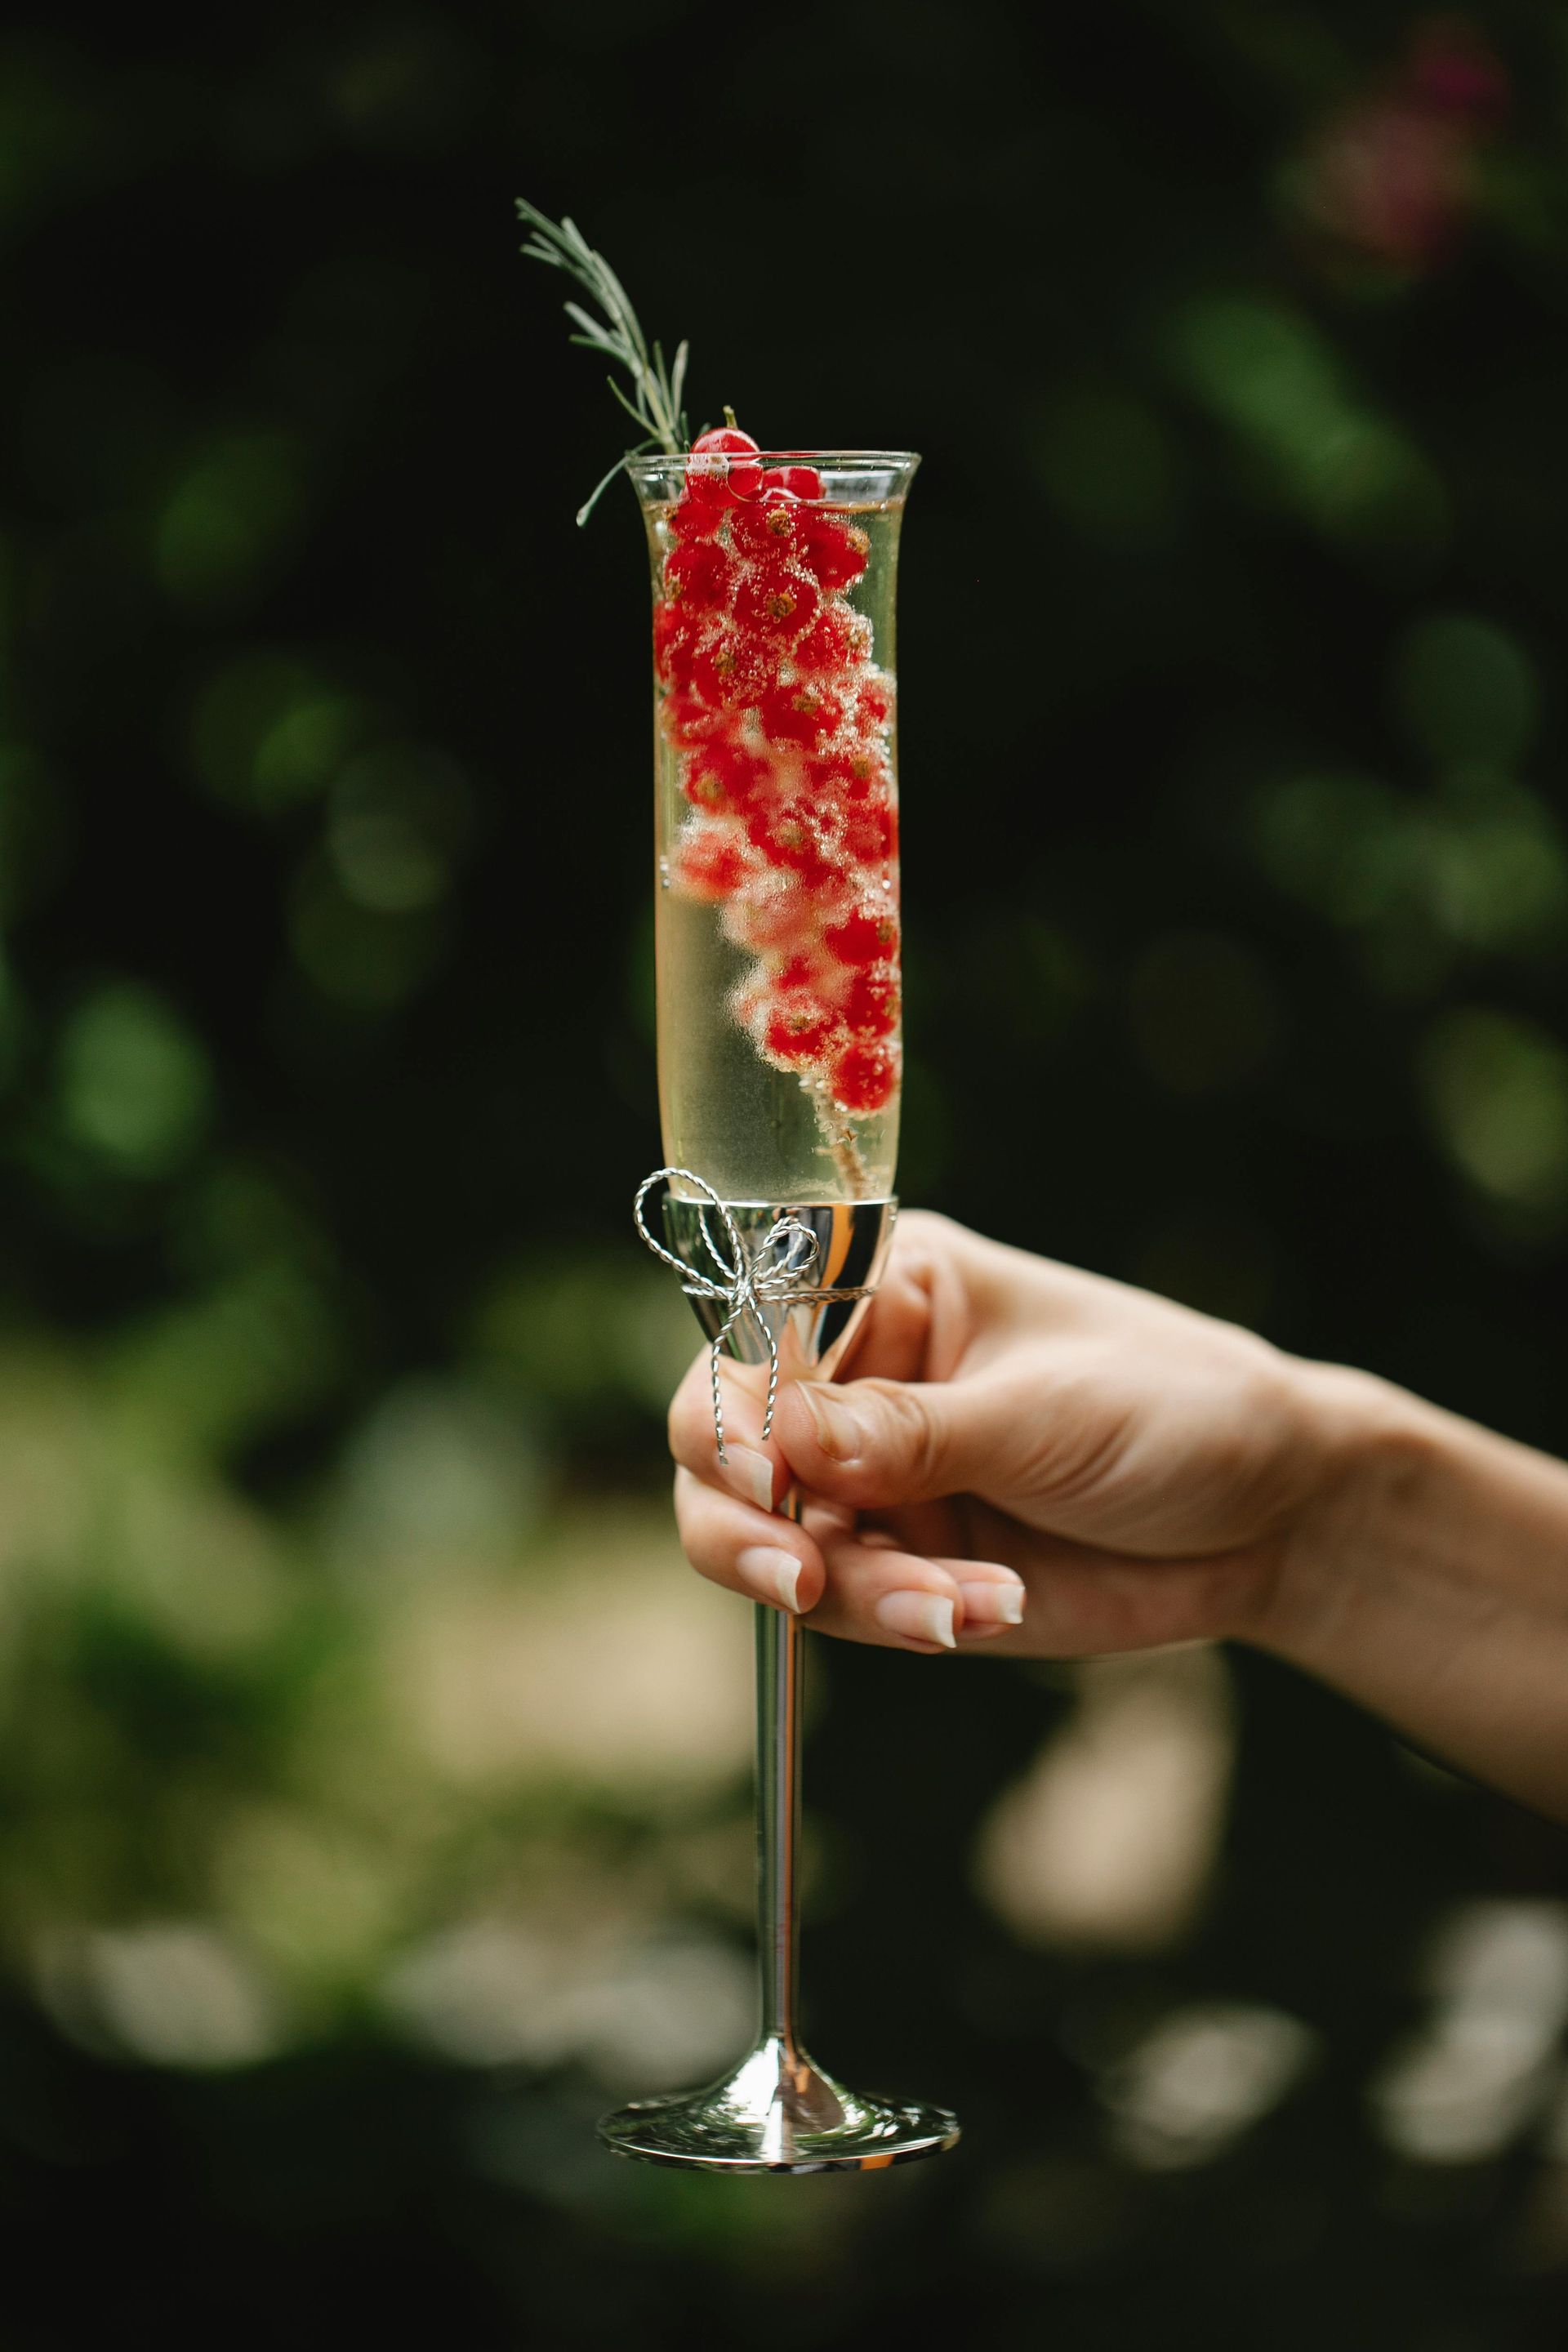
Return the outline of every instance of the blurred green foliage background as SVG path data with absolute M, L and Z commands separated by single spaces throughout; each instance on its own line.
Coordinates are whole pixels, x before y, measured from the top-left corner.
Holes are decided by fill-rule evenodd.
M 649 1025 L 645 571 L 629 494 L 575 533 L 571 515 L 619 443 L 618 418 L 515 246 L 511 195 L 577 215 L 667 341 L 690 334 L 697 412 L 731 403 L 765 443 L 919 446 L 900 617 L 911 1009 L 905 1196 L 1393 1376 L 1528 1440 L 1561 1449 L 1568 1184 L 1568 809 L 1560 651 L 1568 624 L 1568 24 L 1538 0 L 1433 18 L 1386 0 L 1121 0 L 1093 12 L 870 0 L 721 21 L 678 0 L 325 4 L 160 32 L 132 13 L 88 31 L 25 4 L 0 47 L 0 226 L 5 272 L 0 728 L 0 2161 L 5 2341 L 369 2340 L 401 2326 L 468 2347 L 975 2343 L 1546 2352 L 1568 2327 L 1568 1876 L 1562 1834 L 1434 1769 L 1317 1689 L 1245 1654 L 1040 1671 L 815 1650 L 809 2026 L 825 2063 L 961 2108 L 962 2150 L 889 2178 L 725 2184 L 614 2165 L 590 2136 L 601 2105 L 718 2069 L 748 2032 L 748 1627 L 678 1561 L 666 1508 L 661 1404 L 694 1339 L 684 1305 L 629 1235 L 629 1192 L 658 1156 Z

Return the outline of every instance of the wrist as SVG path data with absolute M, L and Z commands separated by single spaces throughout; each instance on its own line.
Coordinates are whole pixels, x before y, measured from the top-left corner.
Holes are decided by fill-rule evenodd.
M 1390 1382 L 1352 1368 L 1302 1361 L 1296 1368 L 1302 1442 L 1301 1499 L 1285 1529 L 1267 1610 L 1253 1634 L 1255 1644 L 1309 1670 L 1323 1674 L 1340 1645 L 1355 1640 L 1357 1621 L 1373 1589 L 1393 1567 L 1424 1552 L 1424 1526 L 1441 1511 L 1444 1442 L 1450 1418 Z
M 1282 1538 L 1268 1604 L 1247 1637 L 1375 1712 L 1416 1745 L 1561 1820 L 1568 1820 L 1568 1466 L 1363 1374 L 1301 1366 L 1300 1391 L 1310 1436 L 1300 1507 Z

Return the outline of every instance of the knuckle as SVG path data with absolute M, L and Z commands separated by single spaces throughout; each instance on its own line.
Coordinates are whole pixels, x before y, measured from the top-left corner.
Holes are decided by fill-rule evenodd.
M 930 1270 L 950 1251 L 958 1228 L 950 1220 L 934 1211 L 920 1209 L 900 1212 L 895 1233 L 894 1254 L 903 1271 Z
M 917 1386 L 877 1382 L 882 1411 L 893 1439 L 887 1450 L 889 1466 L 911 1491 L 932 1492 L 940 1489 L 943 1474 L 943 1448 L 940 1431 Z

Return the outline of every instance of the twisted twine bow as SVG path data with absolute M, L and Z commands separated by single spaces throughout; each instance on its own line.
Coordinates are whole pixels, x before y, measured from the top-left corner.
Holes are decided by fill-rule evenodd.
M 719 1366 L 724 1344 L 733 1327 L 748 1313 L 767 1347 L 769 1369 L 763 1438 L 770 1436 L 780 1372 L 779 1348 L 763 1306 L 768 1301 L 791 1297 L 818 1260 L 818 1244 L 811 1230 L 788 1213 L 778 1217 L 754 1252 L 749 1255 L 731 1211 L 706 1181 L 688 1169 L 666 1166 L 653 1172 L 638 1189 L 632 1210 L 638 1234 L 652 1253 L 681 1276 L 686 1295 L 721 1302 L 729 1309 L 710 1348 L 711 1393 L 719 1460 L 727 1465 Z M 721 1220 L 730 1253 L 727 1260 L 708 1226 L 709 1207 L 702 1208 L 699 1222 L 703 1243 L 717 1272 L 712 1278 L 676 1255 L 656 1238 L 644 1219 L 644 1203 L 653 1189 L 678 1178 L 701 1194 Z

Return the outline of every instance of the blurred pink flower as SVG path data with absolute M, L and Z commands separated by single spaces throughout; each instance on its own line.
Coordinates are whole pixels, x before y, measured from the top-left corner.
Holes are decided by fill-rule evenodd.
M 1338 247 L 1413 274 L 1433 268 L 1453 250 L 1474 203 L 1476 150 L 1506 116 L 1510 90 L 1505 69 L 1477 31 L 1460 17 L 1426 18 L 1413 29 L 1405 59 L 1386 83 L 1342 106 L 1309 138 L 1292 177 L 1296 204 L 1306 226 Z

